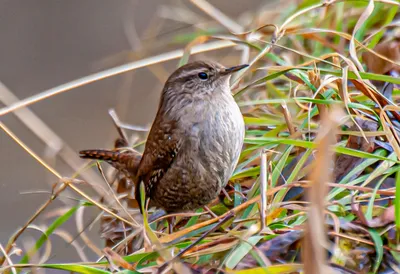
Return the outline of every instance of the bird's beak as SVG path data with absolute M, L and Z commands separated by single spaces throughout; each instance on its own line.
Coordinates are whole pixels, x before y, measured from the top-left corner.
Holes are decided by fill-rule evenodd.
M 227 68 L 224 70 L 219 73 L 223 75 L 228 75 L 243 69 L 244 68 L 248 67 L 250 65 L 246 64 L 241 65 L 237 66 L 236 66 L 228 68 Z

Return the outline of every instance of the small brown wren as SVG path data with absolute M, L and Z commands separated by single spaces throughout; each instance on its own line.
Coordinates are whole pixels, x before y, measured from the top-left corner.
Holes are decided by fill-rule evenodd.
M 148 136 L 143 156 L 133 151 L 89 150 L 80 151 L 80 157 L 104 160 L 110 163 L 116 168 L 121 170 L 130 177 L 135 184 L 135 197 L 140 205 L 139 183 L 144 182 L 146 197 L 150 199 L 150 206 L 155 206 L 163 209 L 168 213 L 190 211 L 206 205 L 216 198 L 231 176 L 238 161 L 243 143 L 245 130 L 244 123 L 240 110 L 231 93 L 229 82 L 231 74 L 248 66 L 244 65 L 227 68 L 215 62 L 196 61 L 185 65 L 179 68 L 168 78 L 163 89 L 157 113 Z

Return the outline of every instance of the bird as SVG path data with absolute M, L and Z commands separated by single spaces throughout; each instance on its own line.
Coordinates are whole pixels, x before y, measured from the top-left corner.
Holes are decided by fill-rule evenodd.
M 230 80 L 232 74 L 249 66 L 245 64 L 228 68 L 216 62 L 210 61 L 194 61 L 180 67 L 173 72 L 166 81 L 162 91 L 156 115 L 148 135 L 143 154 L 131 149 L 101 150 L 95 149 L 83 150 L 79 152 L 81 158 L 104 160 L 123 172 L 135 183 L 135 198 L 140 206 L 141 202 L 139 187 L 143 182 L 145 191 L 145 197 L 149 199 L 149 206 L 163 209 L 167 214 L 192 211 L 205 206 L 215 199 L 231 177 L 238 162 L 244 140 L 245 126 L 242 114 L 231 93 Z

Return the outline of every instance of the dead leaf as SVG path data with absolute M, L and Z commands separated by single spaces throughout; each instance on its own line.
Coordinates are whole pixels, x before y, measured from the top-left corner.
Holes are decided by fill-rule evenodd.
M 348 155 L 340 154 L 336 159 L 334 175 L 335 173 L 335 181 L 337 182 L 341 180 L 345 176 L 353 169 L 361 163 L 364 159 Z M 374 146 L 375 136 L 364 138 L 360 136 L 349 136 L 346 146 L 348 148 L 366 152 L 374 152 Z M 376 122 L 358 117 L 356 117 L 355 120 L 363 131 L 377 131 L 378 125 Z M 352 125 L 349 130 L 353 131 L 357 131 L 358 127 L 356 125 Z M 362 171 L 358 172 L 360 173 L 354 175 L 355 179 Z
M 371 52 L 364 52 L 362 55 L 362 60 L 367 64 L 368 71 L 379 74 L 386 74 L 393 70 L 400 72 L 400 66 L 396 65 L 385 60 L 375 54 Z M 400 62 L 400 41 L 395 40 L 392 40 L 381 43 L 379 43 L 374 49 L 375 52 L 395 62 Z
M 353 213 L 357 216 L 359 221 L 365 226 L 372 228 L 382 227 L 395 221 L 395 209 L 393 205 L 385 209 L 381 215 L 372 219 L 373 220 L 367 220 L 364 214 L 361 209 L 360 205 L 354 202 L 354 196 L 353 198 L 352 205 L 352 209 Z
M 110 264 L 115 270 L 120 270 L 117 268 L 121 267 L 125 269 L 132 270 L 134 271 L 135 270 L 133 266 L 123 259 L 123 258 L 110 248 L 107 247 L 103 249 L 105 256 Z

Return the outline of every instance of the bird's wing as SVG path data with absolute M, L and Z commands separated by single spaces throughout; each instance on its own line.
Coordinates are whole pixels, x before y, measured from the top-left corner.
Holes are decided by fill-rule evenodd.
M 143 181 L 145 188 L 146 195 L 147 197 L 151 196 L 151 193 L 154 188 L 171 166 L 179 152 L 182 142 L 180 137 L 184 133 L 180 131 L 176 122 L 166 121 L 157 121 L 157 117 L 154 124 L 158 125 L 155 127 L 153 126 L 149 134 L 146 145 L 139 168 L 138 173 L 137 173 L 135 195 L 138 202 L 140 205 L 140 196 L 139 183 Z

